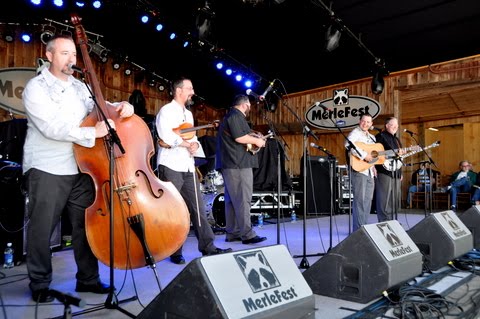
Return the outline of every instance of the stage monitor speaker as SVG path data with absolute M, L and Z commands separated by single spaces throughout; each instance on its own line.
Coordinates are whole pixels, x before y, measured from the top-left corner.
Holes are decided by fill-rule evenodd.
M 473 247 L 478 250 L 480 250 L 480 205 L 477 205 L 470 208 L 463 213 L 459 215 L 459 218 L 471 232 L 473 237 Z
M 472 234 L 465 225 L 456 215 L 452 210 L 432 214 L 421 221 L 408 231 L 408 234 L 416 244 L 424 256 L 424 260 L 425 266 L 432 270 L 436 270 L 446 265 L 450 261 L 465 254 L 473 248 L 473 241 Z
M 305 281 L 285 246 L 277 245 L 212 256 L 198 258 L 189 263 L 138 316 L 137 319 L 148 318 L 275 318 L 314 318 L 315 304 L 315 299 L 311 290 Z
M 422 273 L 422 256 L 417 246 L 408 236 L 398 221 L 389 221 L 380 223 L 365 225 L 347 237 L 303 273 L 304 277 L 314 293 L 355 302 L 366 303 L 382 295 L 382 292 L 390 288 L 396 287 Z
M 336 180 L 336 161 L 334 160 L 333 166 L 330 171 L 330 164 L 328 157 L 320 156 L 309 156 L 306 164 L 307 168 L 306 181 L 306 210 L 307 214 L 330 214 L 331 200 L 330 174 L 333 174 L 333 184 L 334 198 L 335 196 L 335 191 L 337 183 Z M 301 171 L 301 186 L 303 191 L 303 156 L 300 163 Z M 305 205 L 302 200 L 301 210 L 305 212 Z

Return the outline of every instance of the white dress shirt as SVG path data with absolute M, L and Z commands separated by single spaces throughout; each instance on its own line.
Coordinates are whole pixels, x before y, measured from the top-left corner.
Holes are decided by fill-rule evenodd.
M 179 127 L 182 123 L 189 123 L 193 126 L 194 121 L 192 112 L 174 100 L 173 100 L 161 108 L 156 117 L 156 126 L 159 137 L 167 144 L 171 146 L 170 148 L 159 147 L 157 158 L 157 165 L 163 165 L 173 170 L 180 172 L 195 172 L 194 158 L 190 153 L 188 149 L 184 147 L 178 147 L 184 141 L 181 136 L 174 132 L 174 129 Z M 191 143 L 194 142 L 198 143 L 199 147 L 195 156 L 203 153 L 201 145 L 198 141 L 196 134 L 195 136 L 187 141 Z
M 361 142 L 367 144 L 375 144 L 376 140 L 374 135 L 370 134 L 369 131 L 365 132 L 359 127 L 357 127 L 353 130 L 352 130 L 348 136 L 348 139 L 356 146 L 356 142 Z M 357 148 L 360 154 L 357 154 L 354 148 L 349 152 L 353 152 L 354 156 L 356 156 L 362 160 L 369 154 L 358 146 Z M 375 169 L 373 164 L 369 169 L 360 172 L 358 172 L 371 177 L 375 176 Z M 349 144 L 347 140 L 345 143 L 345 147 L 349 147 Z
M 24 147 L 23 164 L 23 173 L 33 168 L 57 175 L 70 175 L 77 174 L 78 170 L 73 151 L 73 143 L 88 147 L 93 147 L 95 143 L 95 127 L 78 127 L 94 106 L 91 96 L 84 83 L 69 75 L 68 81 L 62 81 L 51 74 L 46 67 L 40 74 L 29 81 L 23 92 L 23 100 L 28 121 L 27 126 L 27 133 Z

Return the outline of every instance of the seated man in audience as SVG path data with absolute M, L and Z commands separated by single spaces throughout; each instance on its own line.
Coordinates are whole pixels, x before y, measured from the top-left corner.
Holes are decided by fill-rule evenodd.
M 477 174 L 471 170 L 472 168 L 471 163 L 465 160 L 459 163 L 460 170 L 453 174 L 451 178 L 450 185 L 447 187 L 450 193 L 451 201 L 451 210 L 456 211 L 457 207 L 457 194 L 460 192 L 471 192 L 472 186 L 476 184 L 476 180 Z
M 475 205 L 480 205 L 480 172 L 478 172 L 477 175 L 476 179 L 476 183 L 473 185 L 474 189 L 474 191 L 472 199 L 472 203 Z
M 419 192 L 430 191 L 430 168 L 426 169 L 425 166 L 425 162 L 421 162 L 419 167 L 416 171 L 412 173 L 411 180 L 411 184 L 409 187 L 407 197 L 407 207 L 411 207 L 411 200 L 414 192 Z M 435 190 L 435 184 L 437 177 L 438 179 L 439 172 L 435 170 L 431 170 L 432 172 L 432 176 L 433 190 Z M 418 188 L 417 186 L 418 183 Z

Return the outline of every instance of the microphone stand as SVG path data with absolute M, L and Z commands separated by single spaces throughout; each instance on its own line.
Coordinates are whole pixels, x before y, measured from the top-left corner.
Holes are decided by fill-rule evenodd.
M 115 153 L 114 149 L 116 144 L 122 154 L 124 154 L 125 150 L 115 129 L 109 123 L 105 114 L 99 106 L 95 96 L 86 83 L 82 74 L 82 79 L 90 93 L 98 111 L 100 115 L 105 122 L 109 133 L 108 138 L 106 138 L 109 151 L 109 168 L 110 190 L 109 197 L 110 195 L 109 208 L 110 213 L 109 220 L 109 229 L 110 233 L 109 240 L 110 258 L 109 273 L 110 271 L 109 291 L 105 304 L 72 314 L 74 316 L 92 312 L 103 309 L 115 309 L 121 312 L 131 318 L 136 318 L 136 316 L 126 310 L 122 309 L 119 305 L 120 303 L 132 301 L 137 299 L 137 297 L 133 296 L 119 302 L 115 293 L 114 280 L 114 232 L 114 201 L 115 191 L 113 186 L 115 166 Z
M 428 214 L 432 214 L 433 198 L 433 192 L 432 169 L 431 165 L 433 164 L 438 170 L 438 168 L 433 160 L 424 147 L 419 144 L 417 139 L 415 137 L 413 132 L 405 132 L 409 133 L 412 138 L 421 149 L 423 153 L 427 156 L 428 160 L 429 161 L 424 161 L 426 170 L 428 168 L 429 175 L 429 179 L 430 187 L 428 192 L 428 196 L 429 212 L 427 212 L 427 207 L 426 209 L 427 201 L 427 194 L 426 183 L 425 186 L 425 203 L 424 214 L 427 218 Z
M 349 203 L 348 216 L 349 214 L 348 233 L 351 234 L 352 226 L 351 222 L 352 212 L 352 199 L 351 201 L 352 189 L 351 179 L 352 173 L 352 167 L 349 162 L 348 155 L 348 151 L 354 149 L 359 155 L 360 153 L 356 146 L 349 139 L 347 135 L 343 132 L 338 123 L 334 121 L 330 116 L 329 118 L 334 126 L 343 137 L 348 144 L 346 155 L 346 161 L 348 164 L 348 179 L 349 181 L 348 186 L 349 198 L 348 196 Z M 324 110 L 328 111 L 329 109 L 325 106 L 319 102 L 319 106 L 323 108 Z M 332 237 L 332 224 L 330 221 L 330 237 Z M 340 201 L 343 200 L 343 194 L 339 199 Z
M 392 175 L 392 179 L 390 181 L 390 188 L 392 192 L 392 217 L 394 220 L 398 220 L 398 200 L 397 196 L 398 184 L 397 186 L 398 177 L 397 170 L 401 169 L 401 165 L 398 165 L 398 160 L 403 165 L 403 161 L 401 157 L 390 143 L 391 142 L 387 141 L 388 145 L 391 149 L 385 151 L 391 151 L 394 155 L 394 156 L 386 159 L 390 159 L 390 165 L 389 169 Z M 402 146 L 399 143 L 398 147 Z M 394 136 L 395 140 L 396 138 L 395 134 Z
M 306 255 L 306 226 L 307 204 L 307 169 L 307 155 L 308 157 L 307 145 L 308 135 L 312 136 L 316 140 L 318 141 L 318 137 L 314 134 L 304 121 L 302 121 L 296 112 L 285 102 L 283 104 L 302 126 L 303 140 L 303 204 L 304 208 L 303 215 L 303 255 L 294 255 L 293 258 L 302 258 L 300 263 L 299 268 L 304 269 L 308 269 L 310 266 L 307 258 L 305 257 L 312 256 L 319 256 L 322 254 Z
M 277 244 L 280 244 L 280 227 L 281 205 L 281 192 L 283 191 L 283 187 L 281 173 L 281 158 L 280 149 L 283 149 L 283 154 L 287 157 L 285 150 L 283 146 L 277 138 L 275 138 L 276 142 L 277 160 Z M 273 132 L 274 136 L 277 137 L 277 131 L 273 123 L 266 115 L 264 110 L 263 118 L 268 122 L 270 132 Z

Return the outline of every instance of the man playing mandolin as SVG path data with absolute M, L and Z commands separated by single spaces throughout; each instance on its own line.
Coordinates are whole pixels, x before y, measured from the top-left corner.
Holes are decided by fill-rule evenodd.
M 231 248 L 223 249 L 216 247 L 214 243 L 215 237 L 207 218 L 199 182 L 196 176 L 194 157 L 199 150 L 200 144 L 195 134 L 182 136 L 178 128 L 185 124 L 193 127 L 193 113 L 185 107 L 190 105 L 194 91 L 191 79 L 181 78 L 172 83 L 173 100 L 161 108 L 156 117 L 156 126 L 159 138 L 163 141 L 158 151 L 157 159 L 159 179 L 172 182 L 179 191 L 186 203 L 189 210 L 191 219 L 198 242 L 198 249 L 204 255 L 212 255 L 230 252 Z M 176 264 L 184 264 L 186 259 L 182 256 L 182 247 L 171 255 L 170 260 Z
M 250 210 L 251 199 L 253 194 L 253 172 L 252 168 L 258 167 L 258 160 L 254 153 L 249 150 L 248 145 L 254 145 L 259 148 L 264 147 L 266 143 L 264 137 L 256 137 L 251 134 L 251 130 L 246 119 L 249 114 L 251 106 L 248 96 L 244 95 L 238 95 L 235 98 L 232 106 L 220 125 L 217 137 L 216 158 L 216 168 L 221 170 L 224 178 L 225 188 L 225 204 L 226 238 L 226 242 L 240 241 L 244 244 L 252 244 L 261 242 L 267 239 L 256 234 L 251 225 Z

